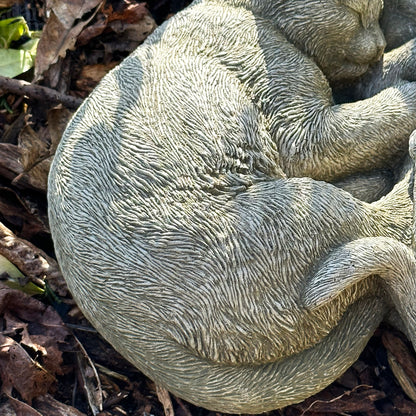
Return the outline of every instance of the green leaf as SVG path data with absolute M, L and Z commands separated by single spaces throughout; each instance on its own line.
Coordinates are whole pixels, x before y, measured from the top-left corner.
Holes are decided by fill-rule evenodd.
M 4 48 L 7 49 L 10 45 L 11 42 L 19 40 L 23 35 L 30 35 L 28 27 L 26 22 L 23 17 L 19 16 L 20 17 L 16 17 L 3 20 L 0 20 L 0 48 Z
M 35 38 L 27 41 L 19 47 L 19 50 L 24 50 L 29 52 L 33 57 L 33 59 L 36 55 L 37 47 L 39 42 L 39 38 Z
M 12 78 L 30 69 L 34 64 L 34 56 L 28 51 L 23 50 L 7 49 L 0 49 L 0 75 L 10 77 Z
M 0 254 L 0 275 L 8 277 L 4 282 L 4 283 L 11 288 L 20 290 L 29 295 L 43 294 L 45 290 L 30 282 L 25 282 L 26 278 L 25 277 L 18 268 L 5 257 Z

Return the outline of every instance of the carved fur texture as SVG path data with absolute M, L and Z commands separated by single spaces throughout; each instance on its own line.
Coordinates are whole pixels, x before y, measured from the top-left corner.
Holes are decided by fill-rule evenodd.
M 88 319 L 113 346 L 143 372 L 175 394 L 205 408 L 232 413 L 259 413 L 303 400 L 332 382 L 355 361 L 379 322 L 395 309 L 414 342 L 416 266 L 410 246 L 413 203 L 411 199 L 411 160 L 407 163 L 390 194 L 370 205 L 329 183 L 387 168 L 407 153 L 409 135 L 416 126 L 416 84 L 400 78 L 371 98 L 352 103 L 334 105 L 329 81 L 357 77 L 381 56 L 385 44 L 377 22 L 382 9 L 382 1 L 346 0 L 275 0 L 197 1 L 156 30 L 145 43 L 105 78 L 78 111 L 64 134 L 51 170 L 48 193 L 50 221 L 57 257 L 72 294 Z

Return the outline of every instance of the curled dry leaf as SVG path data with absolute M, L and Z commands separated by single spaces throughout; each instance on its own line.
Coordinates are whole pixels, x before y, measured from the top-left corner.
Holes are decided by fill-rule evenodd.
M 54 376 L 33 360 L 23 346 L 15 341 L 11 338 L 0 335 L 0 377 L 2 381 L 2 392 L 11 395 L 13 387 L 20 395 L 23 399 L 29 403 L 36 396 L 45 394 L 55 380 Z
M 69 332 L 54 309 L 19 291 L 10 289 L 0 283 L 0 314 L 3 319 L 3 329 L 0 335 L 0 376 L 2 384 L 2 391 L 11 396 L 14 388 L 29 405 L 33 398 L 47 393 L 56 381 L 56 375 L 63 374 L 62 367 L 62 353 L 59 346 L 66 343 Z
M 62 23 L 55 13 L 52 10 L 50 16 L 43 30 L 41 38 L 38 45 L 35 67 L 34 81 L 39 81 L 42 77 L 44 73 L 50 66 L 58 61 L 59 57 L 65 57 L 68 50 L 73 50 L 78 37 L 78 36 L 86 25 L 92 20 L 95 15 L 95 12 L 85 21 L 82 20 L 72 27 L 65 27 L 69 22 Z
M 27 124 L 22 130 L 19 136 L 18 144 L 21 154 L 20 161 L 24 171 L 13 180 L 13 184 L 25 185 L 34 189 L 46 192 L 47 186 L 47 181 L 50 165 L 52 160 L 49 153 L 49 144 L 45 139 L 41 137 Z
M 395 359 L 401 366 L 407 374 L 411 381 L 416 384 L 416 360 L 412 352 L 403 340 L 392 332 L 388 331 L 384 331 L 382 335 L 382 341 L 387 350 L 393 355 Z
M 23 170 L 13 181 L 13 183 L 20 186 L 25 185 L 36 190 L 46 192 L 47 188 L 47 183 L 50 166 L 55 152 L 66 125 L 72 115 L 72 112 L 62 107 L 57 107 L 48 111 L 48 130 L 44 130 L 39 133 L 35 132 L 29 124 L 22 129 L 18 139 L 18 145 L 20 153 L 20 160 Z
M 97 21 L 93 24 L 82 31 L 78 39 L 78 45 L 85 45 L 95 37 L 99 36 L 106 31 L 112 31 L 121 35 L 117 40 L 117 44 L 127 44 L 128 48 L 122 48 L 117 50 L 128 51 L 132 51 L 157 27 L 156 22 L 150 14 L 145 3 L 138 3 L 127 0 L 124 0 L 115 11 L 111 5 L 103 9 L 97 17 Z
M 387 351 L 388 359 L 389 364 L 392 371 L 403 390 L 408 396 L 412 400 L 416 403 L 416 387 L 404 369 L 401 364 L 399 364 L 394 355 L 389 351 Z
M 55 15 L 62 24 L 65 29 L 70 29 L 73 25 L 76 20 L 81 18 L 87 13 L 93 9 L 101 3 L 102 3 L 102 0 L 71 0 L 70 2 L 66 0 L 47 0 L 46 4 L 47 8 L 53 11 Z
M 78 372 L 80 384 L 88 401 L 91 411 L 95 415 L 101 411 L 103 406 L 103 398 L 100 377 L 99 379 L 98 373 L 94 364 L 90 358 L 87 352 L 79 341 L 79 340 L 75 338 L 78 348 L 77 354 Z

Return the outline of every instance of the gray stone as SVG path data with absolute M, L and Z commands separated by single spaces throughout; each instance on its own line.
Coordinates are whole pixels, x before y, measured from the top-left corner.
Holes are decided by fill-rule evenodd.
M 64 134 L 51 170 L 48 193 L 50 222 L 58 259 L 73 296 L 88 319 L 117 350 L 152 379 L 188 401 L 217 411 L 239 413 L 262 412 L 300 401 L 317 392 L 341 375 L 357 358 L 380 321 L 397 311 L 412 342 L 416 346 L 415 327 L 416 264 L 411 246 L 413 221 L 412 178 L 413 161 L 408 157 L 403 168 L 397 168 L 406 155 L 411 132 L 416 128 L 416 83 L 407 81 L 416 71 L 410 64 L 416 55 L 413 40 L 390 61 L 398 70 L 374 79 L 377 91 L 369 98 L 352 103 L 334 104 L 330 84 L 362 76 L 382 55 L 385 42 L 377 22 L 383 1 L 261 0 L 197 1 L 161 26 L 135 52 L 105 78 L 78 111 Z M 395 174 L 389 193 L 373 203 L 367 203 L 328 182 L 358 182 L 388 168 Z

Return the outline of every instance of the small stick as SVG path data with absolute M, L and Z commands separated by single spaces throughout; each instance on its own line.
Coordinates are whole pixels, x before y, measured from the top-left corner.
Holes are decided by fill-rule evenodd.
M 79 107 L 83 101 L 83 99 L 60 93 L 54 89 L 30 83 L 26 81 L 11 78 L 3 76 L 0 76 L 0 89 L 4 91 L 19 95 L 25 95 L 33 99 L 47 101 L 51 103 L 61 103 L 68 108 L 75 109 Z
M 174 413 L 172 402 L 168 390 L 155 383 L 156 388 L 156 392 L 159 402 L 163 405 L 164 411 L 165 416 L 175 416 Z

